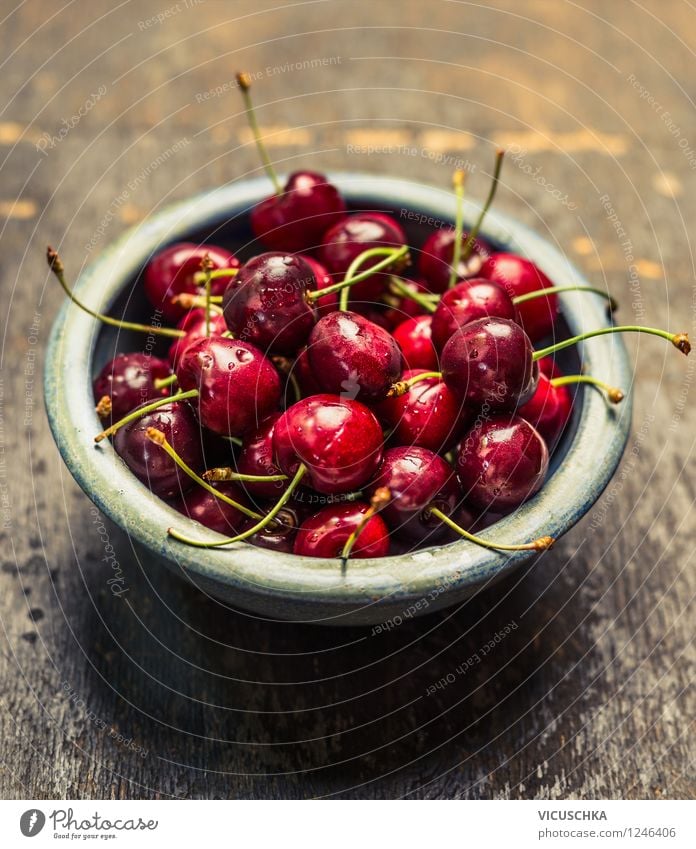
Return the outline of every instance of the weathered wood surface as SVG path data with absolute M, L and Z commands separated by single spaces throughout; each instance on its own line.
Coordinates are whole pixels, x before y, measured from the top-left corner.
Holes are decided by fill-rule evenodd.
M 696 216 L 696 124 L 693 77 L 696 19 L 689 3 L 516 2 L 468 3 L 280 2 L 15 3 L 2 2 L 0 262 L 7 317 L 2 339 L 1 499 L 2 517 L 1 796 L 98 798 L 241 797 L 693 798 L 693 657 L 695 365 L 652 340 L 629 341 L 637 366 L 634 437 L 622 468 L 595 511 L 542 562 L 478 597 L 472 604 L 378 634 L 269 623 L 223 609 L 135 556 L 127 539 L 107 527 L 131 591 L 121 600 L 108 590 L 104 543 L 89 504 L 62 466 L 44 419 L 39 380 L 43 347 L 62 296 L 47 278 L 42 255 L 47 241 L 59 244 L 73 273 L 103 244 L 162 204 L 259 170 L 230 81 L 239 66 L 257 73 L 261 123 L 274 129 L 272 153 L 279 162 L 407 176 L 446 187 L 457 157 L 476 164 L 469 191 L 482 198 L 494 144 L 517 144 L 522 151 L 507 164 L 498 204 L 556 241 L 572 260 L 621 299 L 623 318 L 696 331 L 692 222 Z M 481 663 L 430 697 L 426 689 L 466 661 L 510 621 L 519 626 Z M 392 148 L 390 152 L 360 153 L 360 145 Z M 149 164 L 180 143 L 159 167 Z

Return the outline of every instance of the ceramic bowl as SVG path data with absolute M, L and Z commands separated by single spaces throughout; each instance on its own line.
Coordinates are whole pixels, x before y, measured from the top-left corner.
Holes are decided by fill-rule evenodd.
M 526 561 L 530 553 L 499 554 L 462 541 L 387 558 L 353 560 L 343 575 L 338 561 L 282 554 L 240 543 L 226 549 L 196 549 L 171 540 L 165 531 L 173 524 L 194 536 L 212 536 L 152 495 L 128 470 L 107 441 L 96 448 L 92 436 L 101 429 L 92 398 L 91 377 L 118 351 L 152 349 L 152 340 L 103 326 L 66 301 L 55 321 L 48 346 L 45 367 L 45 401 L 54 438 L 70 472 L 99 509 L 144 548 L 144 558 L 162 559 L 175 573 L 221 601 L 268 617 L 336 625 L 385 623 L 430 612 L 461 601 Z M 75 292 L 91 306 L 145 322 L 152 311 L 145 302 L 138 276 L 148 259 L 161 248 L 177 240 L 208 240 L 240 251 L 243 258 L 261 250 L 253 241 L 248 222 L 249 207 L 270 192 L 264 179 L 244 181 L 202 194 L 156 213 L 104 249 L 77 281 Z M 597 391 L 588 390 L 577 394 L 573 420 L 552 459 L 550 477 L 541 492 L 518 510 L 485 531 L 489 538 L 520 543 L 544 535 L 561 536 L 591 508 L 613 475 L 626 444 L 630 428 L 631 396 L 616 408 L 608 405 Z M 352 208 L 388 210 L 405 226 L 411 244 L 422 245 L 427 229 L 453 220 L 454 204 L 450 191 L 370 174 L 343 173 L 331 175 Z M 496 247 L 532 258 L 555 282 L 588 284 L 557 248 L 511 218 L 492 212 L 487 217 L 483 235 Z M 629 391 L 633 374 L 621 339 L 605 335 L 587 342 L 581 355 L 588 373 Z M 570 293 L 560 296 L 566 333 L 607 325 L 606 301 L 597 295 Z M 578 351 L 569 350 L 565 368 L 578 368 Z M 465 219 L 470 224 L 479 208 L 467 203 Z M 552 562 L 553 549 L 540 556 Z

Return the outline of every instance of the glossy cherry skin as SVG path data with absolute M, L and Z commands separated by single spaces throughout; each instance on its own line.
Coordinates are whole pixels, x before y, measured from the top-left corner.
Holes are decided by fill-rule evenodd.
M 420 315 L 408 319 L 394 329 L 393 334 L 394 339 L 400 347 L 405 365 L 409 368 L 433 371 L 439 368 L 439 359 L 432 341 L 432 315 Z
M 252 520 L 238 509 L 219 499 L 201 486 L 195 486 L 182 496 L 173 506 L 184 515 L 212 530 L 225 535 L 235 535 L 245 530 L 250 524 Z M 249 507 L 248 500 L 240 488 L 231 482 L 223 482 L 212 485 L 221 493 L 243 505 Z
M 432 292 L 439 293 L 445 292 L 449 285 L 450 273 L 454 252 L 454 229 L 450 228 L 438 229 L 429 236 L 423 246 L 419 259 L 419 271 L 424 281 Z M 489 247 L 482 239 L 476 239 L 470 256 L 466 262 L 460 261 L 456 276 L 458 280 L 473 276 L 477 274 L 485 257 L 490 253 Z M 466 243 L 468 234 L 464 233 L 462 237 L 462 248 Z
M 372 477 L 382 458 L 383 440 L 382 430 L 374 414 L 362 403 L 327 394 L 320 394 L 303 399 L 287 409 L 276 422 L 273 438 L 274 452 L 277 464 L 286 475 L 293 476 L 302 462 L 307 466 L 306 480 L 318 492 L 328 494 L 357 491 Z
M 355 312 L 345 311 L 331 313 L 318 321 L 311 333 L 308 344 L 308 356 L 313 375 L 324 391 L 344 397 L 370 402 L 384 399 L 390 387 L 400 376 L 402 363 L 401 352 L 396 342 L 389 332 Z
M 266 549 L 286 553 L 292 553 L 297 531 L 306 514 L 305 510 L 292 505 L 286 505 L 278 514 L 275 521 L 268 525 L 263 530 L 258 532 L 248 539 L 250 543 Z
M 167 499 L 179 496 L 193 485 L 192 479 L 181 470 L 160 446 L 153 443 L 146 435 L 147 428 L 153 427 L 163 432 L 167 440 L 188 466 L 198 472 L 202 465 L 201 430 L 192 409 L 186 402 L 174 402 L 163 406 L 118 429 L 113 440 L 114 449 L 137 478 L 157 496 Z
M 205 295 L 205 288 L 194 281 L 194 275 L 201 271 L 201 262 L 206 255 L 210 257 L 214 269 L 238 268 L 240 263 L 233 254 L 223 248 L 213 245 L 188 242 L 180 242 L 166 248 L 154 256 L 145 269 L 143 280 L 145 292 L 152 306 L 161 311 L 166 321 L 174 325 L 188 312 L 185 308 L 171 303 L 172 296 L 183 293 Z M 211 282 L 211 292 L 215 295 L 221 295 L 229 282 L 229 278 L 217 278 Z
M 165 361 L 143 353 L 128 353 L 118 355 L 104 366 L 93 382 L 94 397 L 97 402 L 104 396 L 111 397 L 111 420 L 115 421 L 123 417 L 146 401 L 170 395 L 169 387 L 155 389 L 153 381 L 168 377 L 171 373 L 169 366 Z
M 384 453 L 384 459 L 376 475 L 364 492 L 371 498 L 379 487 L 387 487 L 392 495 L 391 502 L 379 512 L 392 531 L 415 541 L 426 540 L 432 542 L 446 534 L 447 526 L 438 519 L 428 513 L 428 506 L 436 506 L 448 515 L 452 513 L 460 497 L 453 469 L 443 458 L 428 449 L 416 446 L 388 448 Z
M 531 343 L 521 326 L 510 320 L 499 318 L 486 318 L 469 323 L 451 337 L 444 347 L 441 358 L 441 368 L 444 381 L 453 392 L 465 400 L 469 407 L 482 407 L 486 404 L 488 410 L 512 410 L 528 401 L 534 393 L 538 380 L 538 367 L 532 358 L 533 350 Z
M 513 297 L 554 286 L 551 280 L 532 262 L 522 257 L 506 253 L 494 253 L 482 265 L 480 275 L 499 284 Z M 538 342 L 552 332 L 559 308 L 558 299 L 556 294 L 540 297 L 518 305 L 519 319 L 527 334 L 534 343 Z
M 325 232 L 346 210 L 345 202 L 337 190 L 323 174 L 309 171 L 298 171 L 290 175 L 281 194 L 271 196 L 260 202 L 252 209 L 250 219 L 254 235 L 273 251 L 295 252 L 313 249 L 320 243 Z
M 333 280 L 327 269 L 317 260 L 313 256 L 302 254 L 301 258 L 310 268 L 314 276 L 316 283 L 316 289 L 320 290 L 328 287 L 339 281 Z M 339 293 L 334 293 L 317 299 L 314 305 L 318 315 L 323 316 L 337 309 L 339 304 Z
M 329 558 L 339 557 L 350 536 L 358 527 L 370 505 L 364 502 L 353 502 L 328 506 L 304 521 L 298 530 L 294 545 L 294 553 L 299 555 Z M 369 518 L 359 535 L 350 554 L 350 558 L 382 557 L 389 553 L 389 530 L 380 516 L 376 514 Z
M 223 297 L 223 312 L 227 326 L 237 339 L 249 342 L 267 353 L 291 356 L 306 342 L 317 316 L 314 307 L 307 298 L 307 293 L 315 290 L 317 285 L 313 272 L 307 263 L 300 257 L 280 252 L 269 252 L 254 257 L 242 266 L 236 280 L 227 288 Z
M 401 247 L 407 244 L 406 237 L 399 223 L 388 214 L 377 212 L 359 212 L 346 217 L 332 226 L 326 233 L 318 253 L 320 261 L 337 280 L 341 280 L 354 260 L 366 250 L 378 247 Z M 388 282 L 388 273 L 384 271 L 371 276 L 351 287 L 351 297 L 356 300 L 373 301 L 381 294 Z M 367 261 L 362 271 L 381 261 L 385 257 L 377 257 Z
M 451 336 L 465 325 L 478 319 L 489 317 L 500 317 L 519 323 L 518 312 L 507 292 L 497 284 L 481 278 L 473 278 L 456 285 L 444 293 L 432 317 L 432 339 L 436 350 L 441 351 Z
M 468 504 L 479 509 L 505 513 L 518 506 L 537 492 L 543 485 L 548 468 L 549 457 L 547 445 L 541 436 L 528 421 L 518 416 L 495 416 L 472 428 L 464 437 L 457 454 L 456 463 L 457 474 L 464 497 Z
M 435 378 L 427 378 L 411 386 L 404 395 L 385 400 L 377 406 L 375 410 L 380 421 L 392 431 L 390 440 L 397 445 L 413 445 L 423 447 L 436 452 L 444 452 L 451 448 L 470 419 L 471 415 L 460 400 L 442 381 Z M 423 369 L 406 370 L 401 378 L 406 380 L 424 371 Z
M 278 407 L 280 396 L 280 379 L 276 370 L 268 359 L 253 345 L 239 340 L 220 337 L 210 337 L 201 339 L 189 346 L 181 357 L 176 371 L 180 389 L 185 391 L 196 389 L 201 393 L 193 402 L 201 423 L 207 428 L 220 435 L 239 437 L 256 428 L 261 421 Z
M 572 399 L 571 394 L 567 386 L 553 386 L 549 378 L 541 372 L 536 391 L 529 401 L 518 409 L 518 415 L 524 418 L 541 434 L 550 450 L 554 449 L 568 422 L 572 413 Z
M 173 369 L 186 348 L 195 341 L 206 336 L 205 308 L 193 308 L 177 323 L 177 328 L 186 331 L 186 336 L 176 339 L 169 348 L 168 358 Z M 210 336 L 221 336 L 227 329 L 224 318 L 218 311 L 210 312 Z
M 281 474 L 279 467 L 275 464 L 273 452 L 273 435 L 275 424 L 280 416 L 278 412 L 273 413 L 261 422 L 258 428 L 245 439 L 237 461 L 237 471 L 244 474 L 268 476 Z M 288 485 L 282 481 L 266 481 L 264 482 L 244 482 L 244 487 L 252 496 L 277 500 Z

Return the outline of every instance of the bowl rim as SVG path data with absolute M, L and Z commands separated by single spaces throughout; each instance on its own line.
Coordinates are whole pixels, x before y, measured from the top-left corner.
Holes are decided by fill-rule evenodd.
M 129 471 L 107 441 L 95 448 L 92 437 L 100 429 L 91 391 L 91 365 L 101 324 L 66 300 L 54 321 L 45 355 L 44 382 L 45 405 L 52 433 L 69 472 L 99 509 L 140 543 L 179 568 L 194 581 L 221 583 L 243 595 L 260 594 L 279 599 L 320 603 L 340 617 L 346 605 L 356 610 L 376 604 L 434 599 L 496 579 L 529 558 L 529 551 L 504 554 L 476 547 L 464 540 L 385 558 L 358 559 L 342 574 L 338 560 L 289 555 L 240 543 L 224 549 L 196 549 L 167 537 L 166 529 L 174 524 L 196 537 L 214 539 L 217 535 L 183 516 L 148 491 Z M 621 458 L 630 433 L 632 398 L 632 368 L 621 338 L 602 335 L 581 350 L 586 369 L 607 383 L 625 388 L 626 398 L 619 407 L 610 407 L 599 393 L 585 391 L 574 437 L 560 466 L 535 497 L 491 527 L 489 537 L 517 543 L 544 535 L 561 536 L 591 508 L 609 482 Z M 266 178 L 256 178 L 206 191 L 165 208 L 127 231 L 103 249 L 100 256 L 81 273 L 74 291 L 91 305 L 107 311 L 123 289 L 158 247 L 186 238 L 190 233 L 245 214 L 253 204 L 269 194 Z M 453 219 L 455 202 L 451 191 L 393 177 L 357 172 L 330 172 L 329 177 L 351 204 L 394 208 L 402 219 L 412 211 L 449 224 Z M 534 261 L 552 280 L 589 285 L 584 277 L 554 245 L 512 218 L 491 209 L 480 234 Z M 559 295 L 566 321 L 573 332 L 609 324 L 605 299 L 597 295 L 570 292 Z M 465 224 L 473 221 L 481 208 L 471 201 L 465 202 Z

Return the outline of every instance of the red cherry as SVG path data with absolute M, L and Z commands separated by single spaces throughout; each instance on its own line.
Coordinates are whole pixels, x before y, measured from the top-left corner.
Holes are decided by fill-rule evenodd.
M 550 280 L 534 263 L 517 255 L 505 253 L 494 253 L 486 260 L 480 270 L 480 275 L 499 284 L 512 298 L 531 292 L 548 288 L 554 285 Z M 530 339 L 535 343 L 547 336 L 552 332 L 559 307 L 557 295 L 553 294 L 536 298 L 518 305 L 520 321 Z
M 213 245 L 188 242 L 180 242 L 166 248 L 154 256 L 145 268 L 143 280 L 145 292 L 152 306 L 161 311 L 166 321 L 173 324 L 180 320 L 187 311 L 181 306 L 170 302 L 176 294 L 186 293 L 204 295 L 205 291 L 203 287 L 195 282 L 194 277 L 201 269 L 201 262 L 207 254 L 212 262 L 212 269 L 235 268 L 240 266 L 239 260 L 231 253 L 223 248 Z M 229 281 L 227 277 L 211 280 L 211 294 L 221 295 Z
M 516 507 L 535 494 L 542 487 L 548 468 L 549 457 L 546 443 L 530 423 L 521 417 L 501 415 L 493 417 L 470 430 L 463 439 L 456 460 L 457 475 L 466 501 L 478 509 L 504 512 Z
M 338 279 L 342 279 L 353 261 L 366 250 L 378 247 L 401 247 L 407 244 L 406 237 L 401 227 L 395 219 L 385 213 L 375 212 L 359 212 L 346 217 L 332 226 L 325 234 L 319 250 L 319 258 L 329 272 Z M 387 284 L 389 275 L 386 271 L 377 273 L 354 285 L 351 289 L 351 297 L 356 300 L 368 301 L 377 299 Z M 376 257 L 373 262 L 366 262 L 362 270 L 367 269 L 384 258 Z
M 297 531 L 305 515 L 305 511 L 295 506 L 286 505 L 279 513 L 275 521 L 249 538 L 249 542 L 255 545 L 267 549 L 287 553 L 292 553 Z
M 541 357 L 537 362 L 539 367 L 540 373 L 545 375 L 547 378 L 552 379 L 563 376 L 563 372 L 557 364 L 553 356 Z
M 193 308 L 177 323 L 177 328 L 186 331 L 186 336 L 175 340 L 169 348 L 168 359 L 174 370 L 178 360 L 189 345 L 193 342 L 206 336 L 205 308 Z M 210 312 L 210 336 L 221 336 L 227 329 L 224 317 L 218 312 Z
M 109 396 L 111 400 L 111 419 L 116 421 L 147 401 L 170 395 L 168 386 L 156 390 L 154 384 L 155 380 L 166 378 L 172 373 L 166 362 L 150 355 L 139 353 L 128 353 L 118 355 L 104 366 L 93 382 L 93 390 L 95 401 L 100 401 L 102 397 Z
M 301 462 L 307 466 L 307 477 L 315 491 L 326 494 L 358 491 L 374 473 L 381 460 L 383 443 L 382 430 L 373 413 L 361 403 L 327 394 L 322 394 L 306 398 L 291 406 L 280 416 L 274 428 L 273 443 L 276 462 L 285 475 L 294 476 Z
M 529 422 L 541 435 L 547 443 L 549 450 L 553 450 L 568 422 L 572 412 L 572 398 L 567 386 L 554 386 L 545 374 L 540 373 L 539 380 L 536 391 L 530 400 L 518 409 L 518 414 Z
M 201 393 L 195 403 L 200 421 L 204 426 L 221 435 L 240 436 L 257 427 L 263 419 L 277 408 L 280 398 L 280 380 L 277 372 L 268 359 L 253 345 L 239 340 L 217 337 L 199 339 L 188 347 L 180 359 L 176 372 L 180 388 L 185 391 L 196 389 Z
M 281 474 L 280 470 L 274 461 L 273 450 L 273 432 L 280 413 L 273 413 L 261 422 L 259 428 L 245 439 L 237 463 L 238 472 L 248 475 L 270 476 Z M 254 496 L 273 499 L 277 500 L 288 485 L 285 481 L 263 481 L 261 482 L 244 482 L 245 489 Z
M 359 526 L 369 506 L 366 502 L 354 502 L 328 506 L 304 521 L 298 530 L 294 546 L 294 553 L 300 555 L 331 558 L 340 556 L 347 541 L 351 535 Z M 351 558 L 387 556 L 389 549 L 389 530 L 379 515 L 375 514 L 368 519 L 360 533 L 351 552 Z
M 455 394 L 441 381 L 433 377 L 418 382 L 409 387 L 405 394 L 387 399 L 377 406 L 376 411 L 379 418 L 387 428 L 392 429 L 391 440 L 398 445 L 412 445 L 427 448 L 436 452 L 445 452 L 456 442 L 459 435 L 468 422 L 470 415 Z M 423 369 L 406 370 L 401 379 L 406 380 L 423 372 Z
M 198 522 L 212 530 L 225 535 L 234 535 L 243 531 L 249 526 L 251 519 L 236 508 L 216 497 L 201 486 L 196 486 L 181 497 L 173 506 L 181 513 Z M 248 501 L 239 487 L 229 482 L 213 484 L 214 488 L 231 499 L 248 507 Z
M 411 369 L 421 369 L 433 371 L 438 369 L 438 356 L 432 341 L 432 315 L 420 315 L 408 319 L 398 326 L 393 332 L 393 337 L 399 346 L 403 356 L 404 363 Z
M 424 244 L 419 259 L 419 270 L 424 281 L 432 292 L 439 293 L 445 292 L 449 285 L 450 273 L 454 252 L 455 233 L 453 228 L 444 228 L 436 231 L 430 235 Z M 488 244 L 478 237 L 474 242 L 473 251 L 466 262 L 460 261 L 457 271 L 457 279 L 464 279 L 478 274 L 482 263 L 491 250 Z M 462 240 L 462 247 L 466 244 L 468 233 L 463 233 Z
M 519 316 L 516 308 L 506 291 L 497 284 L 482 278 L 473 278 L 455 286 L 444 293 L 432 317 L 432 337 L 435 348 L 440 351 L 455 332 L 472 321 L 488 317 L 500 317 L 519 323 Z
M 313 249 L 319 245 L 325 232 L 346 210 L 345 203 L 335 186 L 328 182 L 324 175 L 309 171 L 299 171 L 290 175 L 281 194 L 270 196 L 256 205 L 251 212 L 251 224 L 254 235 L 273 251 L 295 252 Z

